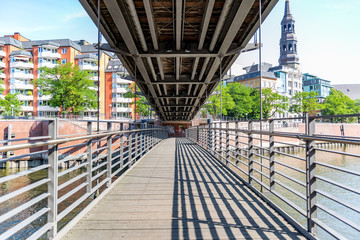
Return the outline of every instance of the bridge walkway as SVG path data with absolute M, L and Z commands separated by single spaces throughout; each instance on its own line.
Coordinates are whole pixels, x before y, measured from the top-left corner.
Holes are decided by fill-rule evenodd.
M 94 208 L 65 235 L 63 239 L 107 240 L 112 239 L 268 239 L 306 239 L 302 235 L 230 173 L 214 158 L 197 145 L 184 138 L 171 138 L 163 141 L 143 158 Z

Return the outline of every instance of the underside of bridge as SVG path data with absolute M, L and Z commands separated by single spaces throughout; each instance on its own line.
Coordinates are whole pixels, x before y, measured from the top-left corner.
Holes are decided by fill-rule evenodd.
M 152 107 L 163 121 L 189 121 L 194 117 L 208 97 L 216 87 L 222 77 L 228 70 L 241 53 L 255 47 L 247 44 L 259 27 L 259 0 L 100 0 L 100 30 L 108 43 L 102 45 L 102 49 L 115 52 L 136 82 L 138 86 Z M 97 24 L 98 0 L 79 0 L 82 5 L 94 22 Z M 262 19 L 264 20 L 279 0 L 262 0 Z

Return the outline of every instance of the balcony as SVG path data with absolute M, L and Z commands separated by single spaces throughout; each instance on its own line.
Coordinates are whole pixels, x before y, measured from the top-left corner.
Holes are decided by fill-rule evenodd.
M 38 96 L 38 100 L 45 100 L 46 101 L 51 99 L 51 95 L 41 95 L 43 96 Z
M 112 112 L 115 113 L 119 113 L 123 112 L 121 113 L 127 113 L 125 112 L 129 113 L 133 111 L 132 110 L 131 108 L 123 107 L 113 107 Z
M 31 84 L 24 84 L 14 83 L 16 84 L 11 84 L 10 87 L 10 89 L 19 89 L 30 90 L 34 89 L 34 86 Z
M 4 79 L 6 77 L 4 73 L 0 73 L 0 78 Z
M 98 80 L 98 76 L 94 76 L 90 78 L 90 80 L 97 81 Z
M 49 62 L 43 62 L 38 64 L 39 68 L 44 67 L 53 68 L 59 65 L 57 64 L 56 64 Z
M 33 96 L 31 95 L 26 95 L 20 94 L 18 95 L 17 95 L 19 100 L 22 101 L 29 101 L 33 100 Z
M 57 108 L 56 108 L 48 106 L 38 106 L 38 111 L 50 111 L 57 112 L 61 109 Z
M 126 103 L 131 103 L 132 102 L 132 98 L 127 98 L 119 97 L 115 97 L 117 98 L 113 98 L 113 102 Z
M 21 110 L 24 111 L 33 111 L 33 106 L 21 106 Z
M 117 88 L 113 88 L 112 91 L 114 93 L 126 93 L 127 91 L 127 89 L 120 87 L 122 88 L 118 87 Z
M 0 62 L 0 68 L 5 68 L 6 66 L 5 62 Z
M 133 81 L 123 79 L 121 78 L 116 78 L 115 82 L 114 80 L 113 82 L 125 84 L 131 84 L 132 82 Z
M 97 71 L 98 70 L 98 66 L 94 65 L 95 66 L 91 65 L 84 65 L 80 66 L 81 71 L 82 70 L 91 71 Z
M 18 72 L 14 72 L 16 73 L 11 73 L 10 78 L 21 79 L 33 79 L 34 77 L 34 75 L 33 74 Z
M 38 55 L 39 58 L 44 58 L 57 59 L 61 58 L 61 54 L 57 53 L 49 52 L 50 51 L 46 51 L 44 52 L 40 52 Z
M 15 68 L 30 69 L 34 68 L 34 64 L 32 63 L 19 61 L 17 62 L 12 62 L 10 63 L 10 67 Z
M 6 55 L 5 51 L 1 50 L 0 51 L 0 57 L 6 57 Z

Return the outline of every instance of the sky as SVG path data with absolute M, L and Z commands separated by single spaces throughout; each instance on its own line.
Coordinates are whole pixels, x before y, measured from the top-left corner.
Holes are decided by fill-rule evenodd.
M 331 81 L 332 84 L 356 83 L 360 85 L 360 75 L 357 70 L 360 69 L 360 24 L 357 17 L 360 1 L 356 0 L 290 0 L 291 11 L 296 21 L 295 28 L 298 41 L 298 52 L 303 73 L 309 73 Z M 27 0 L 0 0 L 0 4 L 2 11 L 0 15 L 0 36 L 11 34 L 18 31 L 24 36 L 33 40 L 68 38 L 75 40 L 85 39 L 90 42 L 97 42 L 97 29 L 77 0 L 63 0 L 59 1 L 49 0 L 36 0 L 36 2 Z M 279 0 L 277 5 L 265 20 L 262 26 L 262 38 L 263 42 L 262 55 L 262 61 L 278 66 L 279 51 L 279 42 L 281 34 L 281 28 L 280 23 L 284 13 L 285 0 Z M 232 68 L 232 74 L 242 74 L 242 67 L 258 63 L 258 51 L 241 54 Z

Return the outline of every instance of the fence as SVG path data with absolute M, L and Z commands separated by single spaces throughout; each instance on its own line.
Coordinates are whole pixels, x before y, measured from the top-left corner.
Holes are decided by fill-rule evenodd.
M 186 132 L 186 137 L 194 141 L 218 159 L 247 185 L 271 205 L 303 233 L 311 238 L 321 235 L 322 240 L 331 237 L 337 239 L 360 239 L 360 226 L 357 222 L 360 218 L 360 208 L 357 204 L 360 200 L 360 166 L 358 153 L 351 153 L 350 148 L 334 149 L 323 143 L 331 143 L 337 145 L 349 146 L 360 145 L 360 138 L 317 134 L 315 130 L 315 123 L 321 118 L 331 118 L 339 116 L 331 116 L 325 117 L 317 116 L 311 117 L 307 116 L 302 118 L 290 119 L 285 120 L 305 121 L 305 132 L 300 133 L 276 131 L 274 127 L 277 119 L 262 121 L 262 125 L 268 125 L 268 131 L 254 129 L 254 121 L 249 121 L 247 128 L 239 128 L 239 122 L 221 122 L 190 128 Z M 302 150 L 295 152 L 281 151 L 274 146 L 278 145 L 295 147 Z M 341 156 L 340 161 L 330 161 L 337 156 Z M 292 140 L 298 140 L 299 144 L 294 144 Z M 351 158 L 350 166 L 347 158 Z
M 12 238 L 17 239 L 22 238 L 37 239 L 46 235 L 50 239 L 61 236 L 76 222 L 79 216 L 91 203 L 94 198 L 102 196 L 117 182 L 118 177 L 130 168 L 151 149 L 167 136 L 167 130 L 163 128 L 157 128 L 143 124 L 133 125 L 126 123 L 107 121 L 101 121 L 102 125 L 106 124 L 107 130 L 94 132 L 96 122 L 86 121 L 87 134 L 73 134 L 67 135 L 59 133 L 59 125 L 60 119 L 49 119 L 48 124 L 48 136 L 44 136 L 33 139 L 28 139 L 29 143 L 14 144 L 0 147 L 0 152 L 4 152 L 43 147 L 48 149 L 24 154 L 28 156 L 46 152 L 48 156 L 48 161 L 38 166 L 1 177 L 0 182 L 2 189 L 0 199 L 0 239 Z M 78 154 L 72 154 L 59 160 L 59 153 L 69 149 L 76 149 Z M 24 156 L 20 155 L 0 160 L 0 162 L 13 161 Z M 67 169 L 59 169 L 59 166 L 66 162 L 72 162 Z

